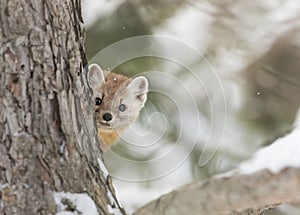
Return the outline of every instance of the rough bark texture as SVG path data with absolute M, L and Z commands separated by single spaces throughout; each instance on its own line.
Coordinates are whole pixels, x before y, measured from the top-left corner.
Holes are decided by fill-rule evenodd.
M 251 215 L 262 214 L 262 212 L 275 207 L 280 204 L 287 203 L 294 203 L 300 201 L 300 169 L 285 169 L 277 174 L 273 174 L 265 170 L 249 175 L 238 175 L 227 178 L 213 178 L 204 183 L 196 183 L 185 186 L 180 189 L 167 194 L 139 209 L 134 215 L 171 215 L 194 214 L 209 215 L 213 214 L 234 215 L 239 215 L 246 214 Z
M 57 206 L 54 200 L 53 192 L 86 193 L 95 201 L 99 214 L 109 214 L 113 209 L 115 213 L 125 213 L 120 207 L 116 199 L 109 178 L 104 171 L 101 156 L 101 152 L 97 140 L 89 89 L 86 82 L 86 71 L 82 67 L 86 65 L 86 61 L 83 45 L 84 40 L 81 15 L 80 0 L 68 0 L 64 1 L 56 0 L 0 0 L 0 102 L 0 214 L 56 214 Z

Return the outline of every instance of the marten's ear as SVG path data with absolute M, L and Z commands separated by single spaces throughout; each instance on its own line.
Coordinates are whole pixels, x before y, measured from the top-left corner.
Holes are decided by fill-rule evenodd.
M 127 88 L 131 94 L 135 95 L 139 99 L 141 100 L 142 104 L 144 104 L 146 102 L 148 89 L 148 81 L 144 76 L 140 76 L 135 78 L 128 84 Z
M 94 90 L 99 90 L 101 85 L 101 84 L 105 82 L 105 79 L 104 74 L 101 68 L 96 64 L 90 64 L 88 68 L 88 80 L 90 87 Z
M 144 76 L 140 76 L 135 78 L 128 84 L 127 89 L 134 94 L 138 95 L 142 94 L 147 93 L 148 89 L 148 83 L 147 79 Z

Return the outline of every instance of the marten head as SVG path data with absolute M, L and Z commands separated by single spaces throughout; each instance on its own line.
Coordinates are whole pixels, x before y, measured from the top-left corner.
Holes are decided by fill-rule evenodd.
M 93 64 L 89 66 L 89 72 L 88 77 L 90 85 L 93 90 L 93 94 L 96 118 L 97 120 L 97 125 L 100 130 L 122 130 L 129 126 L 133 122 L 137 119 L 140 111 L 144 105 L 147 99 L 148 83 L 147 79 L 143 76 L 140 76 L 133 79 L 127 77 L 119 74 L 112 73 L 106 72 L 106 75 L 97 64 Z

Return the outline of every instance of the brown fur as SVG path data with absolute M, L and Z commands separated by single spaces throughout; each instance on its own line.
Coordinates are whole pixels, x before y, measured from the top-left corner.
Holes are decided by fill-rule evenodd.
M 130 81 L 131 79 L 123 75 L 118 74 L 110 72 L 105 77 L 105 83 L 102 84 L 101 89 L 101 90 L 104 94 L 103 104 L 102 104 L 101 108 L 103 109 L 107 109 L 109 110 L 111 106 L 110 102 L 113 101 L 114 98 L 121 86 L 124 85 L 126 86 Z
M 147 79 L 142 76 L 132 79 L 122 75 L 110 72 L 102 71 L 98 65 L 94 64 L 89 66 L 89 83 L 93 90 L 94 98 L 102 102 L 95 106 L 95 110 L 98 129 L 98 136 L 103 144 L 101 147 L 104 151 L 111 147 L 118 139 L 120 133 L 136 120 L 139 114 L 147 99 L 148 83 Z M 120 105 L 126 106 L 124 110 L 120 110 Z M 109 114 L 111 119 L 103 118 Z
M 105 149 L 103 150 L 106 150 L 112 146 L 119 138 L 118 132 L 114 130 L 109 131 L 101 130 L 99 128 L 98 132 L 98 136 L 105 144 Z

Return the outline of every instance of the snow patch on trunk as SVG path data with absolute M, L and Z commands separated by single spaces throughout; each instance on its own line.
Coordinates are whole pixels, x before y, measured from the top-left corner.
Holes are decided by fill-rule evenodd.
M 79 193 L 59 192 L 53 192 L 54 199 L 57 205 L 57 211 L 56 215 L 69 215 L 73 214 L 88 215 L 98 215 L 98 212 L 96 206 L 94 202 L 89 196 L 89 195 L 85 193 L 77 194 Z

